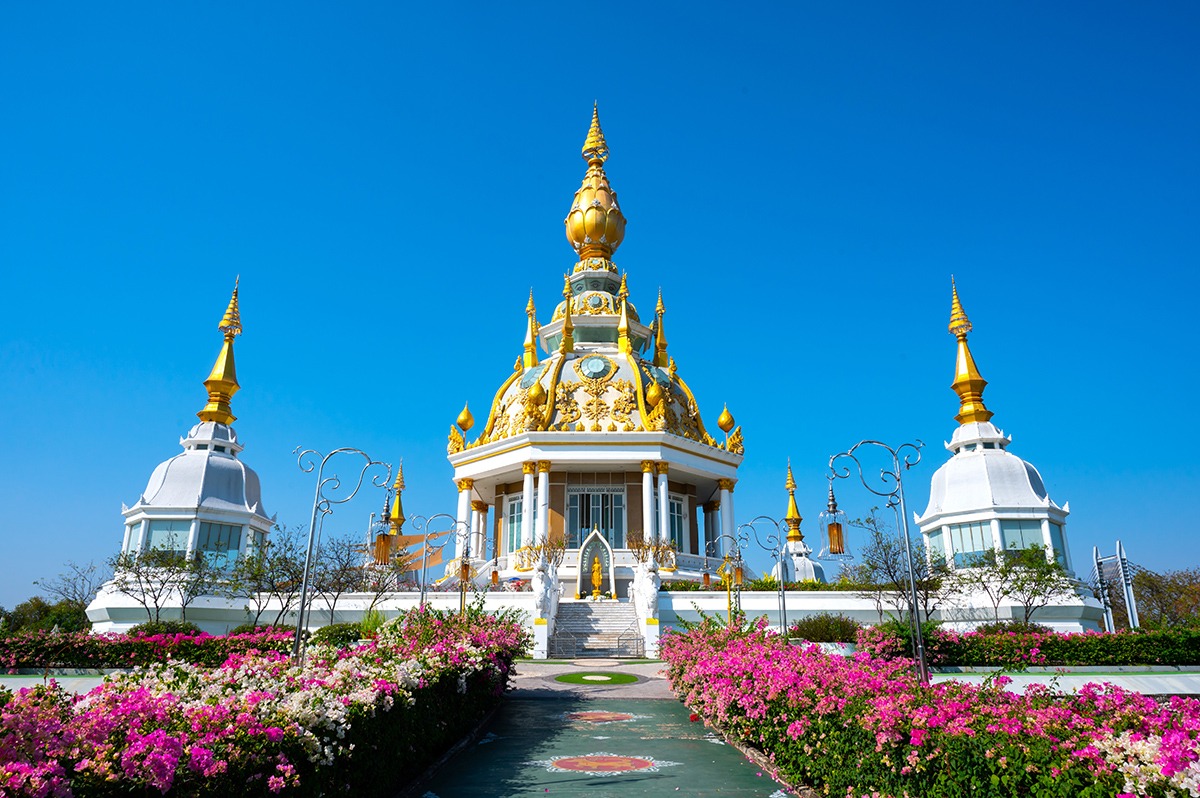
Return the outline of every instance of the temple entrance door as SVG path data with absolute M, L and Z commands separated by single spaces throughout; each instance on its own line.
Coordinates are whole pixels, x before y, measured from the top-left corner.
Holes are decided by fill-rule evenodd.
M 614 557 L 612 548 L 608 541 L 598 528 L 594 528 L 581 545 L 577 578 L 576 598 L 616 598 L 615 576 L 613 570 Z

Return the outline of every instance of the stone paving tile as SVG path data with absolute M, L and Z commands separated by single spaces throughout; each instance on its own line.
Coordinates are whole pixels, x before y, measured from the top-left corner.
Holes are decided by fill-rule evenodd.
M 413 794 L 426 798 L 514 798 L 549 797 L 628 798 L 632 796 L 739 796 L 761 798 L 782 798 L 787 794 L 780 785 L 700 723 L 690 722 L 688 710 L 678 702 L 655 699 L 613 698 L 601 700 L 562 693 L 550 698 L 508 698 L 477 742 L 458 753 Z

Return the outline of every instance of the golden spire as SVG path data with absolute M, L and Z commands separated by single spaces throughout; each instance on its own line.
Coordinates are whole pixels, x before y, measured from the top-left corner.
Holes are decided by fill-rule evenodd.
M 663 318 L 665 311 L 662 299 L 662 292 L 660 287 L 658 294 L 658 298 L 656 308 L 656 327 L 654 364 L 661 367 L 669 366 L 670 360 L 667 353 L 667 340 L 665 334 L 663 322 Z
M 567 239 L 579 255 L 581 268 L 587 260 L 586 268 L 616 271 L 609 259 L 622 242 L 626 220 L 620 210 L 616 194 L 611 188 L 603 166 L 610 153 L 598 120 L 598 108 L 594 106 L 591 124 L 581 153 L 589 165 L 581 186 L 577 191 L 565 222 Z
M 967 333 L 972 330 L 972 326 L 962 306 L 958 296 L 956 286 L 952 276 L 952 304 L 951 317 L 948 329 L 957 339 L 957 352 L 955 376 L 951 387 L 960 398 L 960 409 L 955 418 L 962 424 L 977 422 L 987 422 L 994 414 L 984 406 L 982 395 L 987 383 L 978 371 L 967 342 Z
M 621 295 L 620 299 L 621 307 L 620 320 L 618 326 L 618 351 L 624 354 L 628 354 L 632 352 L 632 347 L 629 335 L 628 303 L 626 297 Z M 624 280 L 621 285 L 624 286 Z
M 389 521 L 392 534 L 399 534 L 406 519 L 403 512 L 401 498 L 401 494 L 404 489 L 403 467 L 402 460 L 398 466 L 396 480 L 393 486 L 394 495 L 389 516 Z
M 230 301 L 218 328 L 224 335 L 224 342 L 208 378 L 204 382 L 208 395 L 208 403 L 196 414 L 203 422 L 214 422 L 227 425 L 236 420 L 231 411 L 230 403 L 233 396 L 240 388 L 236 376 L 233 346 L 234 337 L 242 333 L 238 303 L 238 284 L 240 277 L 236 280 Z
M 469 409 L 469 403 L 464 403 L 464 407 L 456 419 L 456 423 L 463 433 L 467 432 L 474 426 L 474 418 Z
M 627 300 L 629 293 L 627 286 L 627 275 L 623 273 L 621 277 L 620 287 L 618 293 L 618 298 L 622 300 Z
M 787 474 L 785 485 L 789 497 L 786 515 L 784 520 L 788 528 L 787 540 L 792 541 L 803 540 L 800 528 L 802 518 L 798 510 L 794 495 L 796 486 L 789 460 L 787 467 Z
M 537 352 L 537 336 L 538 330 L 532 288 L 530 294 L 526 309 L 527 317 L 527 328 L 522 359 L 522 365 L 526 368 L 537 366 L 539 362 Z
M 567 354 L 574 352 L 573 324 L 571 310 L 572 298 L 572 294 L 569 275 L 564 275 L 564 284 L 563 295 L 565 300 L 564 309 L 564 320 L 562 330 L 562 338 L 560 348 L 560 352 Z

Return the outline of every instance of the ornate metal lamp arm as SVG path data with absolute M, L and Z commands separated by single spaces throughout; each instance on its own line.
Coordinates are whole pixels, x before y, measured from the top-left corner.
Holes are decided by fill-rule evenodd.
M 293 645 L 293 660 L 301 665 L 301 637 L 307 626 L 307 613 L 308 591 L 313 561 L 315 545 L 320 535 L 319 516 L 323 526 L 324 517 L 332 513 L 332 506 L 351 501 L 362 486 L 368 471 L 374 466 L 383 466 L 384 473 L 371 479 L 374 487 L 386 487 L 391 483 L 391 464 L 372 460 L 366 453 L 358 449 L 348 447 L 338 448 L 323 456 L 317 450 L 296 448 L 293 453 L 297 455 L 298 467 L 305 473 L 317 472 L 317 481 L 309 530 L 302 580 L 296 636 Z M 342 486 L 340 478 L 335 474 L 329 477 L 324 476 L 325 467 L 334 456 L 345 453 L 356 454 L 364 459 L 353 490 L 345 495 L 336 495 Z
M 923 442 L 918 439 L 915 443 L 905 443 L 895 448 L 876 440 L 862 440 L 847 451 L 831 456 L 829 463 L 830 472 L 835 479 L 848 478 L 852 472 L 846 460 L 852 462 L 863 486 L 873 494 L 886 499 L 886 504 L 897 516 L 897 529 L 902 533 L 909 580 L 914 647 L 916 656 L 917 676 L 922 683 L 928 683 L 929 676 L 919 618 L 919 600 L 912 557 L 912 550 L 902 478 L 903 473 L 920 463 Z M 879 477 L 880 487 L 868 480 L 858 457 L 858 449 L 865 446 L 879 447 L 890 455 L 891 469 L 881 467 Z
M 440 553 L 451 539 L 457 536 L 460 527 L 466 527 L 466 523 L 458 521 L 453 515 L 445 513 L 440 513 L 427 517 L 418 515 L 409 521 L 410 526 L 423 536 L 422 561 L 420 576 L 420 592 L 419 607 L 424 608 L 426 602 L 427 584 L 427 571 L 428 561 L 431 550 Z M 449 522 L 445 528 L 441 527 L 442 522 Z M 441 543 L 434 543 L 437 539 Z
M 782 635 L 787 633 L 786 596 L 786 575 L 783 563 L 786 556 L 786 536 L 781 529 L 780 522 L 766 515 L 761 515 L 738 527 L 738 537 L 744 540 L 752 541 L 761 549 L 767 552 L 777 564 L 778 581 L 777 596 Z

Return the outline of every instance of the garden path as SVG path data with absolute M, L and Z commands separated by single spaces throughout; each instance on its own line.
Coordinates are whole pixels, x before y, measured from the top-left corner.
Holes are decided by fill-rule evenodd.
M 691 721 L 688 709 L 673 699 L 661 675 L 662 663 L 622 664 L 586 660 L 573 664 L 520 663 L 514 691 L 475 741 L 458 753 L 410 795 L 420 798 L 527 798 L 533 796 L 587 796 L 591 798 L 628 798 L 632 796 L 740 796 L 762 798 L 781 798 L 788 794 L 761 769 L 701 723 Z M 628 685 L 566 684 L 554 680 L 559 674 L 598 671 L 635 674 L 639 681 Z

